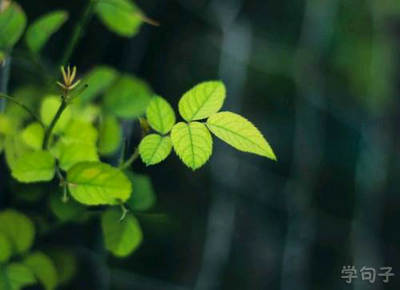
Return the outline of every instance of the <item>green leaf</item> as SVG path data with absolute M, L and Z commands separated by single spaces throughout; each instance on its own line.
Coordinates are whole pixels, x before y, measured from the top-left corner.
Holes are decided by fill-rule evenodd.
M 79 142 L 71 143 L 61 142 L 59 145 L 58 157 L 60 166 L 63 170 L 67 170 L 76 164 L 85 161 L 100 161 L 97 153 L 97 149 L 96 145 L 92 144 L 87 144 Z
M 121 36 L 127 37 L 131 37 L 138 33 L 140 27 L 142 23 L 143 15 L 141 11 L 129 0 L 100 0 L 97 5 L 96 10 L 97 14 L 105 26 L 110 30 Z
M 170 136 L 163 137 L 157 134 L 152 134 L 145 136 L 141 141 L 139 145 L 139 153 L 142 160 L 147 166 L 152 165 L 159 163 L 168 157 L 171 152 L 172 146 Z
M 123 257 L 127 256 L 133 252 L 140 244 L 142 240 L 142 232 L 139 224 L 135 217 L 129 214 L 120 222 L 121 215 L 121 211 L 117 209 L 111 209 L 111 208 L 102 214 L 101 222 L 105 244 L 105 247 L 114 255 L 118 257 Z
M 204 82 L 197 85 L 183 95 L 178 104 L 180 114 L 186 121 L 190 121 L 203 119 L 208 117 L 212 114 L 220 110 L 222 106 L 225 99 L 226 94 L 226 90 L 224 84 L 220 81 L 207 81 L 209 82 Z
M 176 121 L 175 114 L 171 106 L 166 100 L 161 97 L 154 97 L 150 102 L 147 108 L 146 112 L 146 116 L 149 123 L 152 128 L 162 134 L 167 134 L 172 128 Z
M 26 143 L 25 144 L 36 150 L 40 150 L 42 146 L 44 137 L 44 130 L 42 126 L 37 122 L 28 125 L 21 133 L 22 140 Z
M 105 108 L 119 117 L 131 119 L 131 118 L 135 118 L 145 113 L 145 111 L 151 98 L 152 94 L 151 90 L 146 83 L 141 80 L 135 78 L 127 75 L 124 75 L 107 91 L 104 97 L 104 102 Z
M 24 215 L 14 210 L 9 209 L 4 211 L 0 212 L 0 233 L 6 236 L 8 240 L 11 244 L 13 253 L 23 254 L 30 249 L 33 243 L 35 232 L 34 226 L 30 219 Z
M 28 28 L 26 34 L 26 39 L 27 45 L 32 52 L 38 53 L 46 43 L 51 36 L 60 29 L 60 28 L 65 22 L 68 18 L 68 12 L 59 10 L 61 11 L 54 11 L 47 14 L 34 21 Z
M 41 105 L 40 113 L 41 119 L 45 125 L 49 125 L 53 119 L 61 104 L 61 100 L 60 97 L 56 96 L 46 96 Z M 63 130 L 65 128 L 69 121 L 71 117 L 71 110 L 68 106 L 62 114 L 57 123 L 54 129 L 55 132 L 59 132 Z
M 186 165 L 194 170 L 200 167 L 205 164 L 210 157 L 212 153 L 212 139 L 210 134 L 208 130 L 204 124 L 197 122 L 192 122 L 188 124 L 182 122 L 178 122 L 173 128 L 171 132 L 171 138 L 174 149 L 177 154 L 183 162 Z
M 147 210 L 155 204 L 156 200 L 156 196 L 152 185 L 151 180 L 148 176 L 137 174 L 131 173 L 126 175 L 128 176 L 134 186 L 133 192 L 132 192 L 131 196 L 127 202 L 127 204 L 132 210 L 136 210 L 141 211 Z
M 207 126 L 213 134 L 238 150 L 255 154 L 275 160 L 277 159 L 272 149 L 261 133 L 253 124 L 243 117 L 237 114 L 230 112 L 222 112 L 212 115 L 207 121 Z
M 28 183 L 31 182 L 49 181 L 54 178 L 55 168 L 55 159 L 49 152 L 45 151 L 36 151 L 34 152 L 30 152 L 23 155 L 18 159 L 12 169 L 12 176 L 19 181 Z
M 0 278 L 2 275 L 2 279 L 0 279 L 0 290 L 19 290 L 27 286 L 35 284 L 36 280 L 31 270 L 26 266 L 20 263 L 12 263 L 7 265 L 5 269 L 0 269 Z
M 79 202 L 87 205 L 116 204 L 120 201 L 125 202 L 130 196 L 132 189 L 129 179 L 118 169 L 104 163 L 98 162 L 81 162 L 72 167 L 67 173 L 68 186 L 72 196 Z
M 65 143 L 75 143 L 92 144 L 96 144 L 98 136 L 98 133 L 95 127 L 91 123 L 80 120 L 72 120 L 66 127 L 64 132 L 63 139 Z
M 26 18 L 25 14 L 19 5 L 14 2 L 8 4 L 4 4 L 8 6 L 4 11 L 0 12 L 0 49 L 8 49 L 14 46 L 20 38 L 25 28 L 26 24 Z
M 85 212 L 85 207 L 71 199 L 67 202 L 63 202 L 60 197 L 61 196 L 51 195 L 50 200 L 50 202 L 49 206 L 52 212 L 60 221 L 65 222 L 76 220 L 77 220 L 83 216 Z
M 84 85 L 88 84 L 88 87 L 81 93 L 80 98 L 84 103 L 91 101 L 96 97 L 102 93 L 113 84 L 118 76 L 118 72 L 112 68 L 105 66 L 98 66 L 92 70 L 82 79 L 81 83 Z
M 0 263 L 3 263 L 8 261 L 12 254 L 12 246 L 8 238 L 5 234 L 0 232 Z
M 51 250 L 47 253 L 55 264 L 57 272 L 58 279 L 58 283 L 60 284 L 64 284 L 70 281 L 74 276 L 77 270 L 77 262 L 75 257 L 72 253 L 67 250 L 62 249 L 58 249 L 56 250 Z
M 13 134 L 15 135 L 10 135 L 6 136 L 4 143 L 6 161 L 11 170 L 15 167 L 17 162 L 20 158 L 22 156 L 32 151 L 27 145 L 23 142 L 22 137 L 20 134 Z
M 33 272 L 37 279 L 43 285 L 45 290 L 52 290 L 56 288 L 58 283 L 57 271 L 53 262 L 49 257 L 41 252 L 34 252 L 26 257 L 23 262 L 29 269 Z
M 106 115 L 101 122 L 99 132 L 99 144 L 98 142 L 99 153 L 103 155 L 110 155 L 116 152 L 120 145 L 122 140 L 122 132 L 118 120 L 114 116 L 110 115 Z

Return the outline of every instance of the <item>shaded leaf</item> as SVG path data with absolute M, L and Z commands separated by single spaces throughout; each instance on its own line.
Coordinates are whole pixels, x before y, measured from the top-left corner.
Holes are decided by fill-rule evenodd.
M 114 116 L 110 115 L 106 115 L 101 122 L 99 132 L 99 144 L 98 142 L 99 153 L 103 155 L 110 155 L 116 152 L 121 144 L 122 138 L 122 132 L 118 120 Z
M 63 202 L 60 197 L 61 196 L 51 195 L 50 200 L 49 206 L 52 212 L 60 221 L 65 222 L 79 219 L 85 212 L 85 207 L 71 199 L 67 202 Z
M 31 270 L 26 266 L 20 263 L 12 263 L 7 265 L 3 273 L 3 279 L 0 279 L 0 290 L 19 290 L 27 286 L 35 284 L 36 280 Z
M 39 282 L 43 285 L 45 290 L 52 290 L 56 288 L 58 283 L 57 271 L 53 262 L 48 256 L 41 252 L 35 252 L 30 254 L 24 259 L 23 264 L 27 266 L 34 274 Z
M 210 134 L 208 130 L 204 124 L 197 122 L 192 122 L 188 124 L 182 122 L 178 122 L 173 128 L 171 132 L 171 138 L 174 149 L 177 154 L 184 163 L 186 165 L 194 170 L 200 167 L 205 164 L 210 157 L 212 153 L 212 139 Z
M 118 72 L 112 68 L 107 66 L 98 66 L 92 70 L 82 79 L 81 83 L 84 85 L 88 85 L 86 89 L 81 93 L 80 98 L 83 102 L 89 102 L 102 93 L 114 83 L 118 76 Z
M 8 5 L 8 6 L 5 10 L 0 12 L 0 49 L 7 49 L 13 47 L 17 42 L 20 38 L 25 28 L 26 24 L 26 18 L 25 14 L 21 8 L 17 3 L 13 2 Z
M 7 235 L 1 232 L 0 233 L 0 263 L 2 263 L 7 262 L 10 257 L 12 254 L 12 247 L 11 243 L 8 238 Z
M 134 186 L 131 196 L 127 202 L 127 204 L 132 210 L 136 210 L 141 211 L 147 210 L 153 206 L 156 201 L 156 196 L 152 185 L 151 180 L 148 176 L 139 174 L 129 173 L 131 174 L 126 174 L 131 181 Z

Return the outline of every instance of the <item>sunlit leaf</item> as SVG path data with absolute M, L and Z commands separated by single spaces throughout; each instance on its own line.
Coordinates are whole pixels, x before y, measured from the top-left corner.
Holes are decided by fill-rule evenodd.
M 197 85 L 183 95 L 178 104 L 180 113 L 183 118 L 187 121 L 198 120 L 206 118 L 212 114 L 220 110 L 222 106 L 226 96 L 226 90 L 224 84 L 220 81 L 207 81 L 209 82 L 204 82 Z
M 135 118 L 139 116 L 144 114 L 149 102 L 152 95 L 151 90 L 146 83 L 141 80 L 135 78 L 127 75 L 124 75 L 107 91 L 104 97 L 104 104 L 106 109 L 114 114 L 119 117 L 126 118 Z
M 167 136 L 163 137 L 157 134 L 151 134 L 144 137 L 141 141 L 139 145 L 139 153 L 142 160 L 146 165 L 153 165 L 159 163 L 168 157 L 171 152 L 172 146 L 170 137 Z
M 134 186 L 131 196 L 127 202 L 128 206 L 133 210 L 143 211 L 148 209 L 152 207 L 156 201 L 156 196 L 152 185 L 151 180 L 148 176 L 139 174 L 129 173 L 131 174 L 126 174 L 131 181 Z
M 88 205 L 113 204 L 117 204 L 121 201 L 124 202 L 129 198 L 132 190 L 131 184 L 128 178 L 119 170 L 107 164 L 99 162 L 82 162 L 73 166 L 67 173 L 67 179 L 71 195 L 79 202 Z
M 243 117 L 237 114 L 230 112 L 222 112 L 212 115 L 207 121 L 207 126 L 213 134 L 238 150 L 255 154 L 275 160 L 277 159 L 272 149 L 261 133 L 253 124 Z
M 61 104 L 61 100 L 59 96 L 47 96 L 43 101 L 41 105 L 40 114 L 42 120 L 45 125 L 49 125 L 53 119 Z M 54 131 L 57 132 L 61 131 L 65 128 L 69 121 L 71 117 L 71 111 L 69 107 L 67 107 L 64 111 L 61 116 L 57 122 L 56 126 L 54 127 Z
M 53 179 L 55 171 L 55 159 L 49 152 L 45 151 L 36 151 L 34 152 L 30 152 L 23 155 L 18 159 L 12 169 L 12 176 L 16 179 L 21 182 L 33 182 L 48 181 Z
M 31 148 L 25 144 L 26 143 L 22 140 L 22 136 L 19 134 L 15 134 L 6 136 L 4 141 L 5 155 L 7 163 L 11 170 L 15 167 L 18 160 L 25 154 L 32 152 Z
M 35 52 L 35 53 L 39 52 L 53 34 L 59 30 L 59 29 L 64 23 L 68 18 L 68 13 L 65 11 L 53 11 L 41 17 L 33 22 L 28 28 L 26 34 L 26 40 L 27 44 L 31 51 Z
M 105 247 L 114 255 L 118 257 L 123 257 L 127 256 L 133 252 L 140 244 L 142 240 L 142 232 L 139 224 L 135 217 L 130 214 L 127 215 L 124 219 L 120 221 L 121 215 L 121 210 L 111 208 L 102 214 L 101 221 L 103 232 Z
M 154 97 L 150 102 L 147 108 L 146 112 L 146 116 L 149 123 L 152 128 L 161 134 L 165 134 L 169 132 L 172 128 L 175 123 L 176 117 L 175 119 L 175 114 L 170 104 L 164 99 L 160 97 Z
M 97 14 L 101 20 L 107 28 L 121 36 L 127 37 L 131 37 L 135 35 L 138 31 L 142 23 L 143 15 L 141 11 L 136 6 L 132 1 L 128 0 L 100 0 L 97 5 L 96 10 Z
M 8 6 L 5 10 L 0 12 L 0 49 L 5 49 L 10 48 L 15 45 L 20 38 L 25 28 L 26 24 L 26 18 L 25 14 L 21 8 L 17 3 L 13 2 L 8 5 Z
M 23 264 L 27 266 L 34 274 L 39 282 L 43 285 L 45 290 L 52 290 L 56 288 L 58 283 L 57 271 L 53 262 L 48 256 L 41 252 L 35 252 L 30 254 L 24 259 Z
M 121 128 L 118 121 L 114 116 L 110 115 L 106 115 L 101 122 L 99 132 L 99 144 L 98 142 L 99 153 L 103 155 L 111 155 L 117 151 L 121 143 L 122 139 L 122 135 Z
M 36 122 L 28 125 L 21 133 L 22 139 L 27 145 L 36 150 L 42 149 L 41 148 L 43 143 L 44 135 L 44 130 L 42 126 L 38 123 Z
M 4 211 L 0 212 L 0 233 L 4 234 L 8 239 L 12 246 L 13 253 L 23 254 L 31 248 L 34 239 L 35 231 L 33 224 L 28 217 L 14 210 L 9 209 Z
M 102 93 L 109 87 L 113 84 L 118 76 L 118 72 L 112 68 L 105 66 L 98 66 L 92 70 L 83 78 L 81 82 L 83 85 L 87 85 L 87 88 L 81 93 L 80 98 L 83 102 L 89 102 Z
M 177 154 L 184 163 L 186 165 L 194 170 L 200 167 L 205 164 L 210 157 L 212 153 L 212 145 L 213 145 L 211 136 L 208 130 L 204 124 L 197 122 L 192 122 L 188 124 L 182 122 L 178 122 L 173 128 L 171 132 L 171 138 L 174 149 Z

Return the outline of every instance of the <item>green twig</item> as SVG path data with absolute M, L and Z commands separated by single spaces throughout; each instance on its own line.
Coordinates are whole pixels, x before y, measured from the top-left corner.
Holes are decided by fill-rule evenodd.
M 94 7 L 97 1 L 95 0 L 88 0 L 87 6 L 85 8 L 83 12 L 83 14 L 80 20 L 75 27 L 70 41 L 67 46 L 61 61 L 61 65 L 66 65 L 67 63 L 70 59 L 79 41 L 83 34 L 86 27 L 92 16 L 94 12 Z
M 64 97 L 62 97 L 62 101 L 56 113 L 49 126 L 46 130 L 42 147 L 43 151 L 44 150 L 48 149 L 49 144 L 51 135 L 54 128 L 57 122 L 61 116 L 63 112 L 67 107 L 68 104 Z
M 138 159 L 139 155 L 139 147 L 136 147 L 136 148 L 131 156 L 126 161 L 122 163 L 119 167 L 120 170 L 123 170 L 129 167 L 132 163 Z
M 120 202 L 120 205 L 122 212 L 120 219 L 120 222 L 122 222 L 126 217 L 129 211 L 122 202 L 121 204 Z
M 3 98 L 8 100 L 14 103 L 19 106 L 32 116 L 44 129 L 45 126 L 38 116 L 29 108 L 25 105 L 21 103 L 14 98 L 10 96 L 3 93 L 0 93 L 0 98 Z

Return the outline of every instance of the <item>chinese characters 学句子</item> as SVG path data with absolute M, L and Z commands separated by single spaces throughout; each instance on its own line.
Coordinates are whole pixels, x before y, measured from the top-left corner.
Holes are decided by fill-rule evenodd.
M 392 271 L 392 267 L 380 267 L 379 270 L 378 275 L 376 269 L 372 267 L 369 267 L 363 266 L 360 270 L 361 279 L 364 281 L 367 281 L 372 284 L 376 282 L 376 277 L 382 277 L 382 282 L 384 283 L 388 283 L 391 277 L 395 275 Z M 343 266 L 342 270 L 341 271 L 341 278 L 344 279 L 347 284 L 351 284 L 353 280 L 358 278 L 356 266 Z

